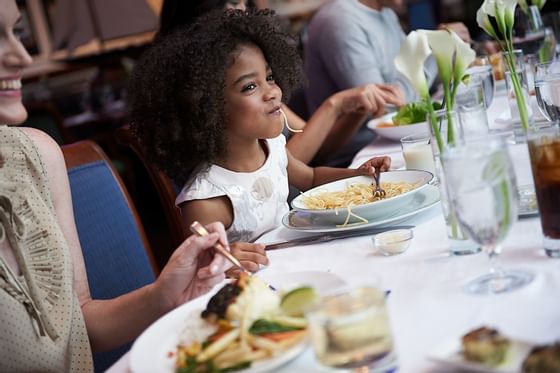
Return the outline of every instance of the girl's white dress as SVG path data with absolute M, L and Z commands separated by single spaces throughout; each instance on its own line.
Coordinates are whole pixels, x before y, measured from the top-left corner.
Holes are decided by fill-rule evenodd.
M 265 164 L 254 172 L 235 172 L 216 165 L 202 165 L 194 172 L 185 184 L 176 199 L 177 206 L 186 201 L 212 198 L 222 196 L 227 196 L 232 204 L 234 214 L 233 223 L 227 230 L 228 238 L 230 242 L 240 241 L 251 242 L 263 234 L 281 225 L 281 219 L 289 210 L 287 200 L 289 191 L 288 186 L 287 167 L 288 163 L 285 145 L 285 137 L 281 135 L 273 139 L 264 140 L 269 151 Z

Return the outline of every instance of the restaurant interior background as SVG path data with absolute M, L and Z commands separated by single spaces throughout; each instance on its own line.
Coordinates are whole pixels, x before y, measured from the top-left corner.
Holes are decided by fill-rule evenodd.
M 24 72 L 24 100 L 30 114 L 26 124 L 47 131 L 60 145 L 84 139 L 91 139 L 97 142 L 113 160 L 135 203 L 159 265 L 167 259 L 173 247 L 161 204 L 144 165 L 116 131 L 127 123 L 126 102 L 127 77 L 141 53 L 151 42 L 158 25 L 158 15 L 162 0 L 20 0 L 19 4 L 24 30 L 22 41 L 35 60 Z M 406 31 L 418 28 L 432 28 L 440 22 L 463 21 L 467 26 L 476 41 L 483 36 L 475 22 L 475 14 L 483 0 L 409 0 L 399 16 Z M 258 5 L 272 7 L 285 21 L 286 27 L 304 43 L 305 23 L 325 0 L 257 0 Z M 560 11 L 560 0 L 550 0 L 543 11 Z M 298 113 L 305 114 L 300 99 L 292 105 Z

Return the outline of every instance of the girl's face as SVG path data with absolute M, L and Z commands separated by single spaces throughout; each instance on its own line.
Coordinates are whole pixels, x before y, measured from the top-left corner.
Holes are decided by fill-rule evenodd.
M 228 0 L 225 5 L 225 9 L 235 9 L 246 10 L 247 2 L 246 0 Z
M 27 113 L 22 103 L 21 96 L 21 80 L 23 68 L 27 66 L 31 63 L 31 58 L 19 40 L 16 34 L 18 33 L 17 26 L 20 16 L 19 11 L 14 0 L 0 0 L 0 124 L 18 124 L 26 120 Z
M 233 54 L 233 62 L 226 73 L 224 93 L 225 105 L 226 128 L 230 142 L 235 137 L 251 140 L 255 139 L 274 138 L 282 133 L 283 125 L 283 118 L 280 111 L 282 94 L 280 87 L 275 83 L 271 70 L 260 49 L 253 45 L 241 45 Z

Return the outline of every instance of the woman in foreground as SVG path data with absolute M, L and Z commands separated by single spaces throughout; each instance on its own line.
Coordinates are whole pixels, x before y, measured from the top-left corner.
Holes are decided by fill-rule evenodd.
M 86 372 L 93 371 L 91 351 L 110 350 L 134 339 L 150 324 L 169 310 L 207 291 L 224 278 L 225 262 L 221 256 L 213 256 L 209 248 L 219 241 L 227 246 L 227 239 L 222 225 L 217 223 L 206 226 L 212 233 L 205 238 L 191 237 L 178 247 L 154 283 L 111 300 L 91 300 L 80 244 L 74 221 L 71 196 L 64 160 L 59 147 L 49 136 L 35 129 L 14 127 L 26 119 L 27 113 L 21 102 L 21 71 L 32 62 L 18 38 L 17 25 L 21 16 L 14 0 L 0 0 L 0 331 L 0 371 Z

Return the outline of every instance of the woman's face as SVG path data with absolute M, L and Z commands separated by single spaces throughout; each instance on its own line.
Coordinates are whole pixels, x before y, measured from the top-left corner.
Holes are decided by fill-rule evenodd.
M 235 9 L 246 10 L 247 2 L 246 0 L 228 0 L 225 5 L 225 9 Z
M 20 17 L 19 11 L 14 0 L 0 0 L 0 124 L 18 124 L 24 122 L 27 116 L 27 113 L 22 103 L 21 96 L 21 80 L 23 68 L 27 66 L 31 63 L 31 58 L 19 40 L 17 27 Z
M 260 48 L 253 45 L 241 45 L 233 55 L 233 63 L 226 72 L 224 93 L 225 105 L 226 125 L 229 142 L 235 138 L 250 140 L 258 139 L 273 138 L 281 134 L 283 127 L 283 118 L 280 110 L 281 106 L 282 91 L 275 81 L 270 68 Z

